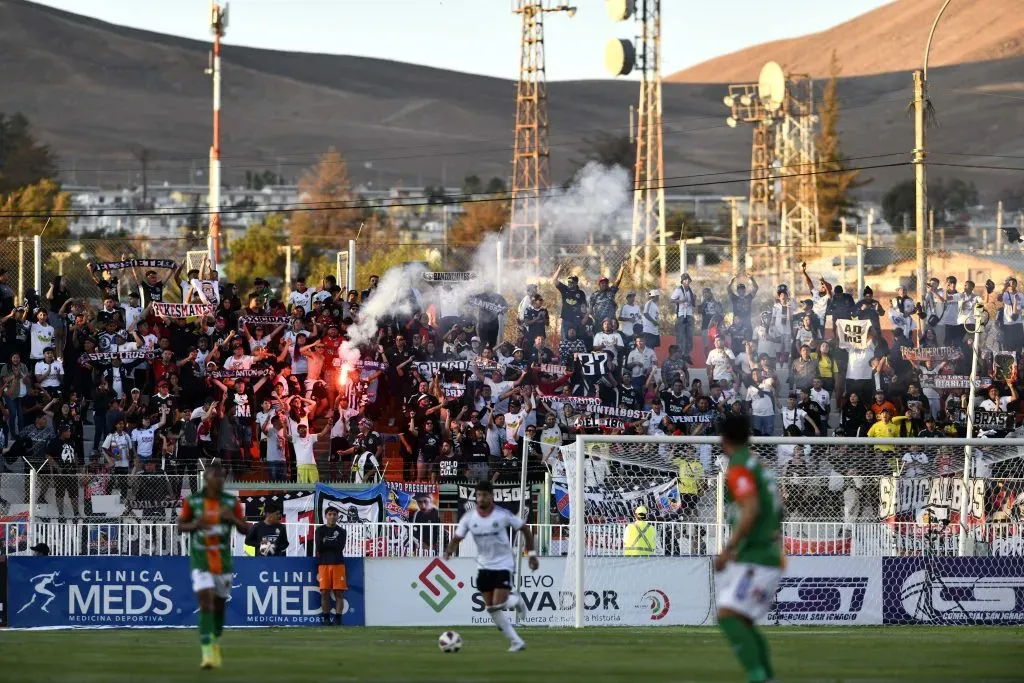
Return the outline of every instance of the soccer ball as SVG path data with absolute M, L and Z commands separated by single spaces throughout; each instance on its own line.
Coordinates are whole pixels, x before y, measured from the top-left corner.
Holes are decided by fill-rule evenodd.
M 438 640 L 438 645 L 441 650 L 446 653 L 452 653 L 457 652 L 461 649 L 463 641 L 461 637 L 457 632 L 451 631 L 447 631 L 442 633 Z

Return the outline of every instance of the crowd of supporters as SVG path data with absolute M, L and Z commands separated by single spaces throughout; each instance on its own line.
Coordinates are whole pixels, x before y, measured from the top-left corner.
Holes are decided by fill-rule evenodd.
M 30 466 L 45 474 L 104 473 L 122 484 L 131 473 L 162 471 L 178 475 L 195 472 L 201 459 L 221 458 L 234 476 L 297 481 L 374 481 L 388 474 L 409 480 L 518 479 L 524 459 L 531 471 L 561 471 L 559 447 L 579 433 L 714 435 L 726 413 L 747 413 L 761 435 L 935 436 L 964 434 L 973 334 L 976 317 L 984 312 L 979 375 L 988 379 L 977 402 L 981 410 L 1002 414 L 1015 412 L 1017 364 L 1024 333 L 1024 298 L 1013 277 L 1001 284 L 931 280 L 920 303 L 901 286 L 888 302 L 878 301 L 867 286 L 859 298 L 803 270 L 803 293 L 778 285 L 767 308 L 757 280 L 739 272 L 727 285 L 727 298 L 719 302 L 709 287 L 696 292 L 687 273 L 672 290 L 622 291 L 623 269 L 585 293 L 576 275 L 528 284 L 520 301 L 510 303 L 483 283 L 467 295 L 471 275 L 427 273 L 400 292 L 381 293 L 376 275 L 365 290 L 342 290 L 331 276 L 313 284 L 297 278 L 285 297 L 259 278 L 250 292 L 241 292 L 207 266 L 185 273 L 172 263 L 129 259 L 92 266 L 94 296 L 74 299 L 60 277 L 20 303 L 0 271 L 0 389 L 3 395 L 0 441 L 6 472 Z M 983 426 L 993 434 L 1014 428 L 1012 418 Z M 711 468 L 710 450 L 700 453 L 701 467 Z M 354 325 L 372 330 L 352 342 Z M 556 292 L 557 301 L 545 301 L 543 291 Z M 367 306 L 383 295 L 387 306 Z

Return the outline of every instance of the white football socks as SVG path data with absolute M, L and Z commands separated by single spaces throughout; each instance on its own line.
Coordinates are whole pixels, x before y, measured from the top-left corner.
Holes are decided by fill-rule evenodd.
M 503 611 L 507 606 L 507 602 L 501 604 L 488 607 L 487 610 L 494 622 L 511 643 L 517 643 L 521 641 L 519 636 Z

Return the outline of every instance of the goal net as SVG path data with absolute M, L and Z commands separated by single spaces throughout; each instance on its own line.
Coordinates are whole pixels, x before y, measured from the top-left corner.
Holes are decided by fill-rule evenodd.
M 787 558 L 787 568 L 767 622 L 773 623 L 1019 623 L 1024 621 L 1024 439 L 887 439 L 764 437 L 752 439 L 751 448 L 775 482 L 785 511 L 782 542 Z M 579 436 L 576 442 L 561 448 L 552 475 L 552 517 L 565 523 L 550 541 L 551 553 L 565 556 L 562 610 L 550 623 L 556 626 L 705 624 L 715 622 L 714 578 L 710 559 L 728 539 L 724 479 L 725 458 L 716 437 Z

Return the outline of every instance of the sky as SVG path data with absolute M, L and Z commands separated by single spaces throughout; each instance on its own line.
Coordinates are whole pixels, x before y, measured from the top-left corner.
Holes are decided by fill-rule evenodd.
M 512 79 L 517 78 L 520 20 L 510 10 L 517 0 L 236 0 L 230 3 L 230 21 L 225 42 L 225 61 L 231 44 L 285 50 L 374 57 Z M 771 3 L 760 0 L 662 0 L 663 71 L 666 75 L 711 58 L 762 42 L 823 30 L 885 4 L 890 0 L 781 0 Z M 604 46 L 610 39 L 635 37 L 635 24 L 617 24 L 608 17 L 604 0 L 575 0 L 579 10 L 573 18 L 560 14 L 546 15 L 545 29 L 548 80 L 605 78 Z M 37 0 L 42 4 L 126 26 L 202 40 L 208 39 L 209 0 Z

